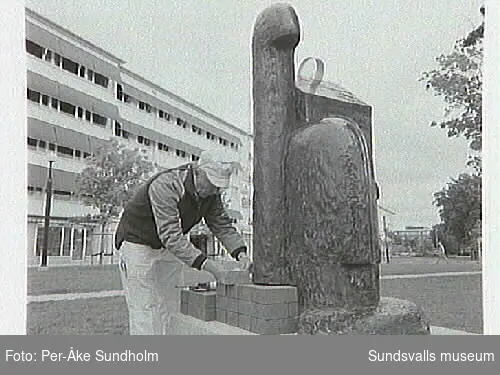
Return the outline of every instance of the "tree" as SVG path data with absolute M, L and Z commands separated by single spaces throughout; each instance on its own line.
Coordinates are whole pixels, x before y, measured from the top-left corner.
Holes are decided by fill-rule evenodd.
M 91 218 L 101 223 L 101 232 L 103 234 L 111 218 L 118 216 L 121 209 L 130 198 L 136 189 L 154 170 L 153 162 L 148 161 L 146 156 L 136 149 L 128 149 L 115 140 L 111 140 L 107 143 L 98 148 L 92 156 L 86 159 L 86 166 L 77 177 L 76 184 L 77 188 L 76 194 L 84 205 L 92 207 L 99 211 L 98 217 Z M 103 253 L 103 241 L 101 241 L 100 255 Z
M 447 55 L 441 55 L 436 58 L 439 68 L 423 73 L 421 80 L 426 82 L 426 88 L 434 91 L 435 95 L 443 97 L 446 104 L 445 111 L 445 120 L 439 122 L 433 121 L 430 126 L 439 126 L 443 129 L 447 129 L 448 137 L 464 136 L 469 142 L 470 149 L 477 152 L 481 152 L 482 128 L 482 72 L 483 52 L 484 20 L 482 24 L 472 31 L 464 38 L 456 41 L 452 52 Z M 481 156 L 472 156 L 467 165 L 474 167 L 477 172 L 481 173 Z M 481 7 L 480 13 L 484 16 L 484 7 Z
M 433 230 L 435 238 L 432 239 L 436 242 L 433 245 L 434 248 L 437 249 L 437 241 L 441 242 L 444 246 L 447 254 L 449 255 L 454 254 L 458 254 L 460 249 L 460 243 L 453 234 L 449 232 L 449 231 L 443 222 L 440 223 L 433 226 Z
M 475 229 L 481 221 L 481 196 L 482 180 L 480 174 L 461 174 L 458 179 L 454 179 L 444 188 L 440 191 L 434 194 L 434 203 L 439 209 L 439 213 L 443 225 L 439 227 L 439 232 L 442 237 L 453 236 L 457 242 L 459 247 L 470 244 L 475 238 Z
M 468 36 L 463 40 L 463 45 L 467 47 L 475 44 L 482 40 L 484 36 L 484 20 L 477 28 L 470 32 Z M 485 8 L 486 7 L 482 6 L 480 8 L 480 12 L 484 19 L 485 13 Z
M 464 136 L 469 142 L 469 147 L 473 152 L 466 165 L 474 168 L 474 172 L 470 174 L 462 174 L 434 195 L 434 203 L 438 208 L 442 223 L 438 226 L 439 235 L 448 249 L 453 245 L 457 250 L 471 242 L 481 222 L 481 178 L 482 172 L 481 153 L 482 131 L 482 76 L 484 21 L 483 17 L 483 22 L 465 37 L 455 42 L 453 50 L 450 54 L 437 57 L 438 68 L 424 73 L 421 80 L 426 82 L 426 88 L 434 91 L 435 95 L 443 97 L 446 104 L 445 109 L 445 120 L 439 122 L 433 121 L 430 126 L 439 126 L 447 131 L 449 137 Z M 484 5 L 479 11 L 484 18 L 485 11 Z

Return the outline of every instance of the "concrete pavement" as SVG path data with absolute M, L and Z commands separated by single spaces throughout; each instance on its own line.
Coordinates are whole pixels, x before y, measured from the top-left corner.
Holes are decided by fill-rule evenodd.
M 28 296 L 26 301 L 29 303 L 35 303 L 53 301 L 57 301 L 74 300 L 94 298 L 107 298 L 125 295 L 123 290 L 106 290 L 97 292 L 75 293 L 45 294 L 44 295 Z M 389 275 L 381 276 L 381 280 L 422 278 L 429 277 L 442 277 L 480 274 L 482 272 L 476 271 L 469 271 L 467 272 L 446 272 L 421 274 L 403 275 Z M 473 333 L 436 326 L 431 326 L 431 335 L 477 335 Z

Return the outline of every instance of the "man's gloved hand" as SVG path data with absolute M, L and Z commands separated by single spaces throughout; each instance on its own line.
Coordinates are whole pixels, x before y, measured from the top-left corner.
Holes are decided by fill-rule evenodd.
M 230 285 L 241 283 L 246 283 L 250 280 L 249 276 L 249 272 L 248 268 L 245 269 L 241 266 L 246 266 L 241 264 L 237 261 L 231 261 L 219 262 L 208 259 L 202 267 L 202 271 L 203 270 L 210 272 L 215 278 L 218 283 Z
M 210 273 L 215 277 L 216 281 L 220 281 L 225 271 L 227 271 L 225 267 L 220 263 L 214 261 L 210 259 L 207 259 L 204 264 L 203 263 L 202 269 Z
M 241 252 L 238 256 L 238 261 L 239 267 L 243 270 L 250 270 L 252 263 L 246 252 Z

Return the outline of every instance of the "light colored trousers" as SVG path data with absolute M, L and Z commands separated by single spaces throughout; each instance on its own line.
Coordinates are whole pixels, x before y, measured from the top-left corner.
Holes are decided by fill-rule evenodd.
M 129 312 L 130 335 L 164 335 L 170 331 L 169 326 L 172 322 L 172 315 L 178 313 L 180 309 L 180 289 L 175 285 L 182 285 L 184 281 L 184 270 L 187 266 L 165 249 L 155 250 L 147 246 L 125 242 L 121 246 L 119 252 L 121 277 Z

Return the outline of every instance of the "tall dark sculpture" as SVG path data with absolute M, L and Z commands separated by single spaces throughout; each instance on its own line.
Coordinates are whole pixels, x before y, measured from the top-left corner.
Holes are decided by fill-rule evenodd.
M 295 100 L 295 76 L 293 58 L 295 46 L 299 43 L 300 33 L 298 19 L 291 7 L 275 6 L 267 9 L 256 21 L 253 37 L 253 71 L 254 125 L 254 184 L 259 189 L 254 189 L 253 209 L 254 215 L 254 258 L 259 260 L 254 263 L 254 282 L 264 284 L 288 284 L 290 280 L 285 272 L 285 225 L 284 217 L 285 213 L 284 168 L 284 155 L 289 131 L 295 126 L 296 119 Z
M 381 299 L 379 292 L 379 265 L 381 256 L 378 238 L 377 197 L 372 154 L 372 108 L 337 86 L 322 82 L 323 62 L 317 59 L 307 59 L 299 69 L 299 79 L 295 79 L 294 51 L 300 39 L 299 20 L 293 8 L 285 4 L 276 4 L 263 11 L 256 20 L 253 38 L 254 167 L 254 283 L 268 285 L 292 285 L 297 287 L 300 307 L 299 333 L 307 334 L 328 333 L 347 333 L 426 334 L 430 331 L 421 310 L 411 302 L 391 299 Z M 312 78 L 305 78 L 300 73 L 304 64 L 311 62 L 316 63 L 316 72 Z

